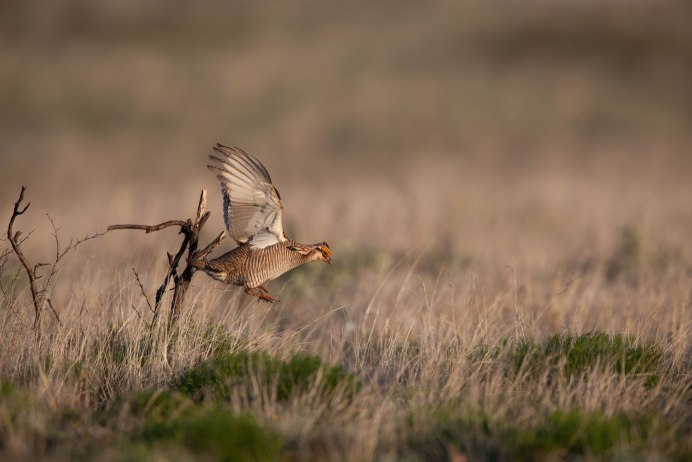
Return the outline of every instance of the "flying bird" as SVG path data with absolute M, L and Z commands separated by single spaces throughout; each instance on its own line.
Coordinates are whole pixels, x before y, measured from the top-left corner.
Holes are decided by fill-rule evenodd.
M 190 261 L 193 266 L 204 271 L 213 278 L 226 283 L 244 287 L 246 293 L 266 302 L 272 303 L 280 301 L 270 295 L 263 285 L 290 270 L 307 262 L 320 261 L 331 264 L 331 253 L 329 245 L 325 242 L 314 244 L 301 244 L 287 237 L 284 232 L 283 221 L 283 207 L 279 193 L 274 185 L 266 168 L 254 157 L 237 148 L 217 144 L 214 148 L 214 153 L 210 155 L 211 163 L 208 168 L 216 173 L 221 184 L 224 206 L 224 218 L 227 231 L 239 246 L 215 259 Z

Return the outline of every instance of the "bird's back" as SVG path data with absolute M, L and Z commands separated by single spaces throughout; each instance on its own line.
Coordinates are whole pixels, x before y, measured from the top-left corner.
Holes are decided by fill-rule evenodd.
M 252 288 L 259 286 L 306 262 L 306 256 L 289 248 L 295 242 L 288 240 L 274 245 L 262 248 L 254 248 L 249 244 L 243 244 L 221 256 L 208 262 L 206 271 L 215 278 L 225 282 Z

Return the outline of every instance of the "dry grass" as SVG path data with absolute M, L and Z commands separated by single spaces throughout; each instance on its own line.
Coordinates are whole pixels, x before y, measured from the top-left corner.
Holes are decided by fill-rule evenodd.
M 692 266 L 692 209 L 689 68 L 692 37 L 683 20 L 690 7 L 672 1 L 654 11 L 645 2 L 612 8 L 611 14 L 592 4 L 545 7 L 540 1 L 502 8 L 472 3 L 424 10 L 412 4 L 333 12 L 306 1 L 303 10 L 231 4 L 222 16 L 211 2 L 193 13 L 123 2 L 121 7 L 57 1 L 54 10 L 25 1 L 9 7 L 16 21 L 2 20 L 0 95 L 3 153 L 0 159 L 0 223 L 5 224 L 21 183 L 28 183 L 29 212 L 15 226 L 35 232 L 24 248 L 33 263 L 50 258 L 53 242 L 44 213 L 51 212 L 65 240 L 123 222 L 152 223 L 191 215 L 201 187 L 209 188 L 212 214 L 202 241 L 212 239 L 222 227 L 218 186 L 204 168 L 207 147 L 217 141 L 240 145 L 264 160 L 284 199 L 290 236 L 305 242 L 329 241 L 335 265 L 308 265 L 271 284 L 282 303 L 267 307 L 200 274 L 195 275 L 178 331 L 147 330 L 150 313 L 131 268 L 135 267 L 150 298 L 163 277 L 165 253 L 180 243 L 175 233 L 118 232 L 84 244 L 62 266 L 52 294 L 61 324 L 46 313 L 45 338 L 40 348 L 30 333 L 32 306 L 22 276 L 0 303 L 0 456 L 11 459 L 190 460 L 201 458 L 315 460 L 517 460 L 689 457 Z M 221 371 L 197 393 L 176 386 L 182 376 L 199 367 Z M 296 355 L 319 356 L 324 366 L 302 376 L 286 362 Z M 604 332 L 606 336 L 582 339 L 588 347 L 553 349 L 550 338 Z M 332 364 L 363 385 L 355 392 L 349 378 L 328 386 Z M 19 268 L 10 257 L 0 276 L 6 289 Z M 232 362 L 256 352 L 269 355 L 267 360 Z M 232 448 L 222 441 L 229 434 L 246 435 Z M 291 393 L 278 392 L 288 379 Z
M 92 456 L 107 446 L 116 460 L 129 454 L 141 422 L 131 416 L 99 420 L 99 414 L 139 390 L 166 390 L 185 371 L 223 351 L 260 351 L 286 359 L 295 353 L 314 354 L 357 375 L 364 386 L 353 398 L 325 397 L 317 380 L 313 387 L 281 401 L 259 370 L 250 373 L 251 392 L 244 383 L 228 382 L 228 398 L 218 405 L 238 413 L 249 412 L 280 435 L 284 454 L 297 458 L 369 460 L 385 457 L 436 458 L 461 453 L 483 459 L 508 449 L 497 448 L 506 426 L 529 430 L 543 424 L 554 411 L 601 412 L 608 418 L 622 414 L 654 420 L 644 430 L 605 454 L 660 454 L 679 458 L 689 450 L 683 439 L 689 436 L 689 298 L 691 294 L 689 248 L 659 247 L 634 228 L 613 236 L 609 251 L 587 253 L 582 245 L 551 254 L 551 233 L 544 231 L 543 245 L 528 235 L 515 241 L 496 232 L 486 238 L 496 247 L 486 252 L 456 251 L 443 241 L 417 241 L 408 252 L 386 251 L 368 244 L 360 248 L 334 244 L 335 267 L 311 266 L 288 275 L 272 285 L 284 302 L 272 307 L 247 299 L 236 290 L 218 285 L 203 275 L 196 275 L 180 331 L 170 335 L 159 329 L 152 336 L 146 327 L 149 313 L 129 265 L 138 268 L 151 298 L 164 266 L 152 267 L 157 258 L 145 257 L 123 264 L 96 257 L 83 261 L 88 249 L 71 258 L 76 267 L 65 271 L 58 283 L 61 322 L 48 327 L 46 344 L 38 351 L 29 330 L 31 307 L 25 290 L 20 287 L 2 313 L 2 376 L 18 390 L 25 402 L 9 393 L 2 401 L 4 451 L 17 458 L 64 455 Z M 585 370 L 571 376 L 556 372 L 550 356 L 514 372 L 514 356 L 522 341 L 542 342 L 555 332 L 592 332 L 632 336 L 637 343 L 661 353 L 652 368 L 627 374 L 609 366 L 621 358 L 611 352 L 597 357 Z M 528 229 L 520 217 L 505 216 L 503 224 L 514 230 Z M 473 418 L 479 414 L 491 424 L 486 436 Z M 131 237 L 134 247 L 157 237 L 138 234 Z M 515 260 L 494 260 L 501 253 L 516 254 Z M 539 203 L 534 220 L 546 219 Z M 658 378 L 652 386 L 648 381 L 653 373 Z M 150 449 L 137 456 L 153 457 Z M 477 219 L 490 219 L 491 210 Z

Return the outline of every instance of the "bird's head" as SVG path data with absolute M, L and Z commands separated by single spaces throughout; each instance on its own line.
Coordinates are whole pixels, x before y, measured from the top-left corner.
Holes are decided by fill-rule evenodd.
M 325 242 L 323 242 L 316 244 L 309 244 L 307 245 L 295 243 L 288 247 L 288 248 L 301 254 L 306 257 L 306 261 L 323 261 L 331 264 L 331 253 L 329 245 Z
M 313 249 L 310 256 L 312 261 L 323 261 L 327 263 L 331 264 L 331 253 L 329 245 L 325 242 L 320 242 L 322 243 L 311 245 Z

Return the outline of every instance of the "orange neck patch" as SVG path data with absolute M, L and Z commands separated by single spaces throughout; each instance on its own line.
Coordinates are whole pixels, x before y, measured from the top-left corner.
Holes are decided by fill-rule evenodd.
M 325 246 L 320 246 L 320 250 L 328 257 L 330 257 L 331 253 L 329 248 Z

